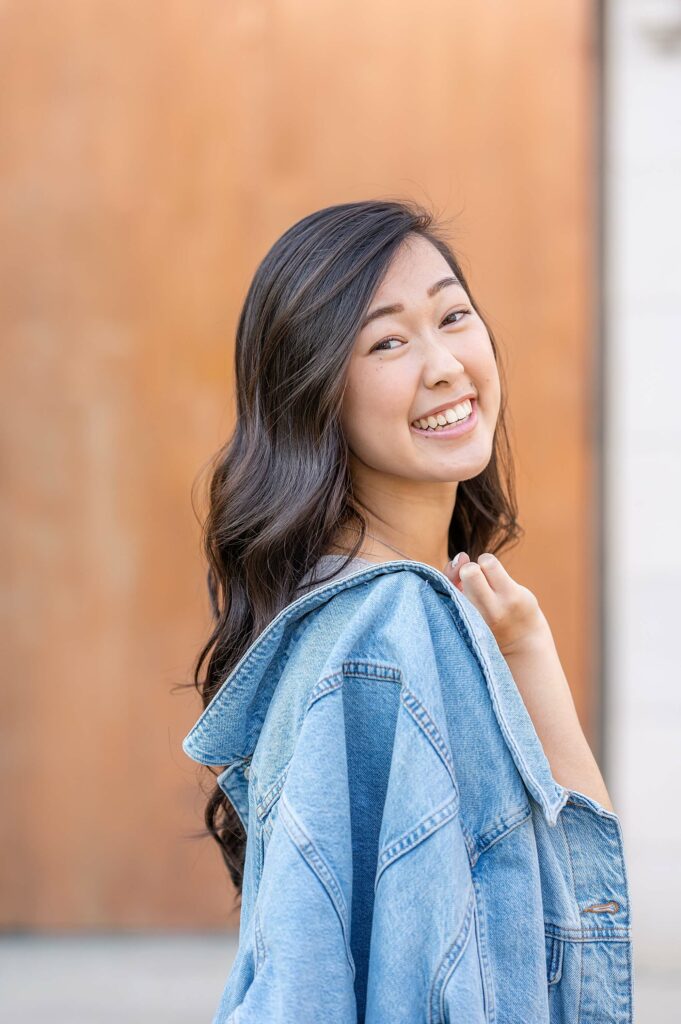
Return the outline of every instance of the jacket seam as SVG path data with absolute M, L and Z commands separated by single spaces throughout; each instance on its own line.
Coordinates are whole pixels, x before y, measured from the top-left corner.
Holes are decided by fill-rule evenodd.
M 496 823 L 478 835 L 473 851 L 474 855 L 471 860 L 471 867 L 475 866 L 480 858 L 490 850 L 498 842 L 503 839 L 529 819 L 532 813 L 529 804 L 498 818 Z M 484 845 L 480 846 L 480 842 L 485 836 L 498 830 L 502 830 L 496 836 Z
M 345 951 L 354 979 L 355 975 L 355 967 L 349 944 L 349 927 L 347 906 L 341 889 L 336 877 L 327 862 L 302 825 L 287 798 L 283 792 L 280 799 L 280 808 L 279 817 L 287 831 L 294 846 L 307 866 L 316 877 L 330 900 L 340 921 L 343 934 Z
M 434 973 L 429 992 L 429 1024 L 441 1024 L 444 1019 L 445 1000 L 446 988 L 455 970 L 465 951 L 473 930 L 472 923 L 475 904 L 475 897 L 473 887 L 471 886 L 466 906 L 461 923 L 455 937 L 441 958 Z
M 412 829 L 406 831 L 389 845 L 384 848 L 379 855 L 374 885 L 375 892 L 380 878 L 384 871 L 404 854 L 417 846 L 455 817 L 459 806 L 458 793 L 453 797 L 449 797 Z
M 474 895 L 476 906 L 476 923 L 478 937 L 478 954 L 480 962 L 481 976 L 485 1007 L 486 1024 L 495 1024 L 496 1018 L 496 1011 L 490 965 L 487 953 L 487 920 L 484 895 L 480 881 L 475 876 L 471 875 L 471 879 L 474 890 Z
M 468 1008 L 472 994 L 478 1007 L 484 998 L 480 1021 L 489 1024 L 499 1020 L 495 1003 L 498 995 L 500 1013 L 505 1006 L 515 1009 L 524 993 L 523 986 L 503 992 L 494 969 L 504 941 L 502 932 L 507 925 L 520 938 L 522 928 L 540 929 L 536 939 L 542 948 L 540 969 L 544 967 L 542 929 L 549 947 L 545 957 L 557 970 L 553 986 L 549 981 L 550 1017 L 559 1012 L 563 1001 L 570 1002 L 577 1022 L 585 1014 L 608 1014 L 608 1006 L 621 1022 L 631 1021 L 634 981 L 632 967 L 629 890 L 623 846 L 626 839 L 618 816 L 584 794 L 561 786 L 552 776 L 540 754 L 541 744 L 529 730 L 521 708 L 516 709 L 516 696 L 488 638 L 472 609 L 440 574 L 428 568 L 391 563 L 388 567 L 396 584 L 394 569 L 410 570 L 403 585 L 412 606 L 417 594 L 424 597 L 423 629 L 419 630 L 420 647 L 406 655 L 409 632 L 408 627 L 386 635 L 386 642 L 375 646 L 366 642 L 367 632 L 347 630 L 352 642 L 341 648 L 333 624 L 345 625 L 343 616 L 333 616 L 323 622 L 332 626 L 323 633 L 329 640 L 325 666 L 302 661 L 291 675 L 297 677 L 296 702 L 289 710 L 285 727 L 274 714 L 274 738 L 279 744 L 270 757 L 269 744 L 259 750 L 267 755 L 260 763 L 267 790 L 263 794 L 249 762 L 253 754 L 241 758 L 242 751 L 251 748 L 254 735 L 253 727 L 243 730 L 241 717 L 229 717 L 231 698 L 249 689 L 250 680 L 242 677 L 252 669 L 266 672 L 267 695 L 271 696 L 273 666 L 267 667 L 274 651 L 278 663 L 282 636 L 290 638 L 286 607 L 278 617 L 282 623 L 262 646 L 259 657 L 246 661 L 237 680 L 242 684 L 225 694 L 223 703 L 215 705 L 199 734 L 205 749 L 225 756 L 227 748 L 232 751 L 230 763 L 242 761 L 242 767 L 227 777 L 239 795 L 242 791 L 242 775 L 251 782 L 250 809 L 255 794 L 258 811 L 255 836 L 262 822 L 261 833 L 268 841 L 274 827 L 286 860 L 269 861 L 271 867 L 284 865 L 295 880 L 296 904 L 311 917 L 301 917 L 305 935 L 310 935 L 308 927 L 314 916 L 324 940 L 332 944 L 336 965 L 346 974 L 343 947 L 354 977 L 354 911 L 351 885 L 355 861 L 346 859 L 353 849 L 345 843 L 346 827 L 352 823 L 341 798 L 343 816 L 334 816 L 327 831 L 321 828 L 318 817 L 309 813 L 302 784 L 300 801 L 286 782 L 298 738 L 297 733 L 314 702 L 344 686 L 346 695 L 355 676 L 363 676 L 366 690 L 373 681 L 381 697 L 398 697 L 405 711 L 420 729 L 416 735 L 404 717 L 399 725 L 408 742 L 407 770 L 421 771 L 424 784 L 435 774 L 441 798 L 445 790 L 447 796 L 431 814 L 423 814 L 438 798 L 421 802 L 406 818 L 403 811 L 409 805 L 396 789 L 394 803 L 383 805 L 383 835 L 387 838 L 400 832 L 398 839 L 386 845 L 389 851 L 403 840 L 407 842 L 394 858 L 383 865 L 374 880 L 374 890 L 383 872 L 397 862 L 397 875 L 384 878 L 374 909 L 390 900 L 389 911 L 399 909 L 392 897 L 405 898 L 404 884 L 409 884 L 414 861 L 402 855 L 449 823 L 452 816 L 438 822 L 431 820 L 440 812 L 451 810 L 448 806 L 459 793 L 455 773 L 453 790 L 439 769 L 430 750 L 452 763 L 452 772 L 459 768 L 459 752 L 445 714 L 441 714 L 440 689 L 446 683 L 438 646 L 442 643 L 442 657 L 451 649 L 476 676 L 476 692 L 486 705 L 485 723 L 494 733 L 494 743 L 500 743 L 502 736 L 519 770 L 517 781 L 527 781 L 532 790 L 529 794 L 515 785 L 506 787 L 504 774 L 494 780 L 495 794 L 489 801 L 479 800 L 477 787 L 457 801 L 457 823 L 416 852 L 416 860 L 424 859 L 445 889 L 444 908 L 424 905 L 421 892 L 418 914 L 414 919 L 427 929 L 429 921 L 435 924 L 421 964 L 406 960 L 411 939 L 407 934 L 385 932 L 385 942 L 405 963 L 405 976 L 399 979 L 389 976 L 389 960 L 375 964 L 375 1003 L 380 1006 L 384 992 L 386 1004 L 401 981 L 405 986 L 405 997 L 417 999 L 423 1016 L 434 1024 L 443 1024 L 468 997 Z M 250 899 L 254 901 L 254 925 L 250 935 L 255 941 L 255 975 L 265 966 L 265 978 L 259 977 L 259 989 L 247 1000 L 248 987 L 253 981 L 250 969 L 235 971 L 230 992 L 235 997 L 243 986 L 244 998 L 228 1017 L 230 1021 L 245 1021 L 249 1006 L 268 1004 L 272 955 L 276 954 L 265 908 L 258 896 L 262 882 L 262 868 L 254 851 L 250 872 Z M 478 865 L 475 872 L 466 870 L 466 881 L 448 876 L 436 852 L 441 846 L 450 849 L 454 837 L 459 864 L 465 866 L 466 858 L 459 844 L 458 835 L 463 835 L 471 866 Z M 504 880 L 497 861 L 515 857 L 516 843 L 522 855 L 523 872 Z M 534 832 L 526 830 L 485 862 L 479 859 L 494 845 L 529 820 Z M 389 574 L 380 565 L 359 570 L 361 589 L 368 589 L 380 576 L 386 584 Z M 328 722 L 337 729 L 332 738 L 342 745 L 344 716 L 337 714 L 338 695 L 331 697 Z M 324 784 L 325 760 L 312 757 L 303 744 L 302 755 L 308 754 L 308 763 Z M 324 587 L 332 597 L 350 587 L 346 578 L 334 582 L 333 575 Z M 544 979 L 537 974 L 531 994 L 544 1000 Z M 461 926 L 466 919 L 466 904 L 473 898 L 473 915 L 466 937 Z M 329 797 L 328 785 L 309 791 L 311 800 L 323 800 Z M 385 655 L 386 661 L 347 657 L 348 653 Z M 536 814 L 541 809 L 550 825 L 560 824 L 560 830 L 546 829 Z M 392 609 L 390 601 L 371 603 L 372 612 Z M 462 816 L 467 813 L 469 797 L 477 806 L 470 809 L 470 833 Z M 481 966 L 483 990 L 480 994 L 476 977 L 478 960 Z M 400 693 L 386 690 L 385 682 L 400 685 Z M 310 596 L 312 615 L 323 606 Z M 283 652 L 288 669 L 293 668 L 289 648 Z M 224 726 L 214 721 L 222 710 L 226 711 Z M 302 633 L 302 620 L 293 635 L 295 641 Z M 383 926 L 383 917 L 377 912 L 374 924 Z M 493 777 L 494 765 L 485 763 L 484 768 Z M 404 824 L 415 821 L 419 823 L 412 829 L 404 829 Z M 442 606 L 436 609 L 434 599 L 436 590 Z M 435 713 L 433 722 L 421 700 Z M 419 899 L 418 882 L 413 885 L 415 900 Z M 484 972 L 485 956 L 489 965 L 489 979 Z M 388 821 L 387 806 L 394 808 L 393 816 Z M 283 824 L 278 828 L 277 819 L 280 807 Z M 477 943 L 477 958 L 473 947 L 467 945 L 471 940 Z M 393 751 L 391 770 L 398 768 Z M 315 969 L 323 966 L 320 961 L 307 966 Z M 389 597 L 400 589 L 385 589 Z M 580 972 L 576 972 L 576 956 L 580 958 Z M 215 735 L 211 737 L 210 723 L 215 723 Z M 401 658 L 400 643 L 404 643 L 405 657 Z M 376 842 L 373 849 L 381 855 L 380 844 Z M 305 616 L 309 609 L 306 603 L 300 614 Z M 332 837 L 333 845 L 326 845 L 326 836 Z M 415 982 L 407 994 L 406 982 Z M 328 754 L 332 748 L 330 743 L 323 745 Z M 500 934 L 491 926 L 496 923 L 501 928 Z M 437 625 L 429 637 L 428 626 Z M 551 922 L 565 921 L 567 928 Z M 277 936 L 283 947 L 286 936 Z M 439 729 L 443 747 L 438 749 Z M 346 725 L 354 726 L 346 713 Z M 582 946 L 586 942 L 597 943 L 591 947 Z M 626 943 L 626 949 L 611 943 Z M 314 969 L 308 981 L 315 982 Z M 456 672 L 456 662 L 452 656 L 451 664 Z M 420 692 L 420 678 L 424 683 L 424 691 Z M 320 710 L 323 719 L 326 711 L 326 705 Z M 325 674 L 331 664 L 336 670 Z M 345 785 L 342 777 L 341 788 L 345 795 Z M 614 901 L 622 904 L 622 914 Z M 297 859 L 300 854 L 307 868 Z M 615 966 L 608 971 L 608 960 Z M 429 1004 L 422 1003 L 427 993 Z M 568 804 L 567 813 L 559 813 Z M 306 675 L 308 666 L 315 670 Z M 627 976 L 621 975 L 626 964 Z M 610 897 L 614 908 L 608 909 Z M 420 981 L 413 981 L 418 971 Z M 292 842 L 296 851 L 286 845 Z M 258 715 L 257 726 L 263 725 Z M 342 936 L 337 928 L 340 920 Z
M 408 685 L 404 682 L 400 696 L 402 705 L 415 723 L 426 736 L 445 766 L 458 795 L 458 787 L 452 757 L 444 738 L 424 705 L 418 699 L 414 693 L 409 689 Z M 416 709 L 420 709 L 420 714 L 416 714 Z
M 259 912 L 259 906 L 254 906 L 254 927 L 256 951 L 256 963 L 255 974 L 259 972 L 267 956 L 266 948 L 262 933 Z
M 290 763 L 290 761 L 281 772 L 275 781 L 261 797 L 256 797 L 256 812 L 261 822 L 268 814 L 276 800 L 286 780 Z
M 563 817 L 559 822 L 567 850 L 570 867 L 570 872 L 572 880 L 572 890 L 578 915 L 579 916 L 581 912 L 578 904 L 577 895 L 577 890 L 573 858 L 568 835 Z M 580 965 L 580 976 L 579 989 L 577 1001 L 577 1017 L 580 1018 L 582 1013 L 582 1003 L 584 968 L 584 952 L 582 946 L 579 947 Z
M 631 937 L 631 929 L 626 926 L 614 926 L 608 929 L 597 930 L 585 928 L 570 928 L 544 921 L 544 935 L 565 941 L 581 943 L 592 942 L 629 942 Z
M 362 662 L 354 660 L 343 664 L 363 664 L 368 667 L 373 666 L 389 673 L 384 675 L 375 674 L 373 678 L 380 678 L 400 683 L 400 701 L 405 710 L 425 736 L 445 766 L 454 787 L 458 794 L 458 789 L 453 760 L 447 744 L 436 724 L 425 706 L 408 687 L 401 669 L 386 663 Z M 305 715 L 316 701 L 341 685 L 346 671 L 337 669 L 317 682 L 312 690 L 305 711 Z

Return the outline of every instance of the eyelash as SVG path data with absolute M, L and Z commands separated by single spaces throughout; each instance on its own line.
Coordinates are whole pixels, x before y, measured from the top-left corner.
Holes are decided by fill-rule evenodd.
M 394 337 L 389 337 L 377 343 L 370 350 L 370 352 L 377 351 L 393 351 L 391 350 L 381 350 L 380 346 L 392 340 L 401 340 Z M 471 313 L 471 309 L 453 311 L 444 318 L 443 323 L 444 323 L 452 316 L 459 314 L 459 313 L 463 315 Z M 454 323 L 456 324 L 461 323 L 461 319 Z

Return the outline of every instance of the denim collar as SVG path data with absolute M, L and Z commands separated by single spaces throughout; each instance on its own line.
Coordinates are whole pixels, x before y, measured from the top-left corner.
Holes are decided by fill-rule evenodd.
M 339 592 L 383 574 L 407 570 L 418 573 L 441 595 L 454 603 L 453 612 L 472 643 L 482 668 L 498 724 L 525 785 L 539 805 L 548 823 L 554 825 L 570 793 L 552 777 L 548 761 L 511 673 L 490 631 L 477 610 L 442 572 L 427 564 L 412 560 L 399 559 L 375 564 L 322 585 L 294 600 L 278 613 L 243 654 L 183 741 L 182 748 L 189 757 L 200 763 L 210 765 L 229 765 L 250 760 L 253 751 L 244 749 L 252 732 L 253 715 L 262 723 L 269 701 L 260 688 L 260 684 L 285 632 L 298 620 L 324 603 Z

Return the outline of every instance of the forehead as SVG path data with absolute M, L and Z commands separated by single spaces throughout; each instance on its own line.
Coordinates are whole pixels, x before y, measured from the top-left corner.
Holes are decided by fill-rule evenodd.
M 412 307 L 418 307 L 420 303 L 432 303 L 438 293 L 445 288 L 455 293 L 465 287 L 459 282 L 455 271 L 436 247 L 425 239 L 419 239 L 403 244 L 386 271 L 386 275 L 374 294 L 360 326 L 360 334 L 374 323 L 387 316 L 400 314 Z
M 398 287 L 402 292 L 419 293 L 426 298 L 426 289 L 440 277 L 454 274 L 453 269 L 438 249 L 428 240 L 420 236 L 411 236 L 404 241 L 395 254 L 374 296 L 375 301 L 391 298 L 401 299 L 401 295 L 393 294 Z

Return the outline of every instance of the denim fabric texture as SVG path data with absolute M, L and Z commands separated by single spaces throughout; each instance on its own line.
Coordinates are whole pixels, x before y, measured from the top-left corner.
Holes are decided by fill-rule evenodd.
M 362 566 L 303 593 L 277 615 L 243 655 L 183 741 L 183 752 L 199 763 L 226 767 L 217 778 L 248 831 L 238 950 L 212 1024 L 632 1024 L 632 961 L 629 894 L 619 817 L 589 797 L 556 782 L 516 684 L 488 626 L 473 604 L 440 572 L 424 563 L 402 559 Z

